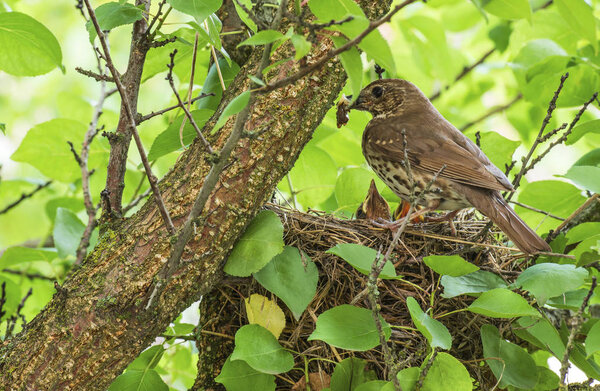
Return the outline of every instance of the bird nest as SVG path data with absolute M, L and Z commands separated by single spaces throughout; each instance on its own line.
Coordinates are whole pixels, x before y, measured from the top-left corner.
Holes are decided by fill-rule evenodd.
M 493 272 L 508 281 L 513 280 L 523 266 L 524 255 L 503 244 L 504 237 L 502 233 L 489 228 L 487 220 L 475 212 L 466 210 L 458 214 L 454 220 L 456 236 L 452 235 L 449 223 L 431 223 L 409 224 L 396 247 L 392 259 L 398 274 L 403 276 L 403 280 L 380 280 L 378 284 L 381 315 L 389 324 L 408 328 L 393 328 L 390 343 L 404 367 L 420 366 L 428 353 L 428 345 L 424 336 L 415 330 L 405 300 L 410 296 L 415 298 L 424 310 L 433 304 L 433 313 L 436 317 L 467 307 L 473 299 L 465 296 L 447 299 L 440 296 L 443 290 L 438 276 L 421 261 L 427 255 L 459 255 L 482 269 Z M 334 363 L 351 356 L 359 357 L 368 361 L 381 379 L 385 379 L 387 375 L 380 347 L 364 352 L 352 352 L 334 348 L 321 341 L 307 341 L 307 337 L 314 331 L 317 316 L 325 311 L 338 305 L 349 304 L 369 308 L 367 294 L 367 276 L 357 271 L 343 260 L 324 251 L 340 243 L 358 243 L 383 252 L 391 244 L 392 236 L 389 230 L 376 227 L 364 220 L 345 220 L 317 211 L 302 212 L 267 203 L 266 208 L 278 214 L 283 223 L 285 243 L 300 249 L 317 264 L 320 276 L 316 296 L 297 322 L 290 313 L 286 313 L 288 322 L 279 340 L 283 346 L 298 352 L 309 358 L 318 357 L 325 360 L 311 360 L 308 371 L 326 379 L 333 371 Z M 461 360 L 472 376 L 483 389 L 491 389 L 496 381 L 487 367 L 479 365 L 483 356 L 480 338 L 480 325 L 491 322 L 502 329 L 503 321 L 493 320 L 468 312 L 456 312 L 441 319 L 453 337 L 452 355 Z M 253 293 L 270 294 L 255 281 L 242 283 L 233 279 L 221 289 L 222 294 L 246 297 Z M 298 370 L 278 377 L 279 389 L 306 389 L 301 387 L 303 374 Z M 241 309 L 235 319 L 233 330 L 247 323 Z M 311 389 L 319 389 L 317 380 Z M 297 388 L 291 386 L 298 381 Z

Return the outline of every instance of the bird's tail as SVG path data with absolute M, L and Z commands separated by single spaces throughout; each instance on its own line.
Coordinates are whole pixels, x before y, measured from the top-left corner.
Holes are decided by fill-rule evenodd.
M 514 243 L 519 249 L 528 254 L 532 254 L 542 251 L 551 251 L 551 247 L 525 223 L 507 203 L 498 191 L 491 191 L 489 192 L 470 192 L 468 199 L 472 205 L 493 221 Z

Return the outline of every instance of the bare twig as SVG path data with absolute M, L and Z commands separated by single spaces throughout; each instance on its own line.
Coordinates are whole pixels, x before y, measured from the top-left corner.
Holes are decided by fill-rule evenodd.
M 22 299 L 17 308 L 16 313 L 9 318 L 7 320 L 6 328 L 5 339 L 11 337 L 15 327 L 18 320 L 21 319 L 23 326 L 26 324 L 26 318 L 21 312 L 24 307 L 25 303 L 32 293 L 32 288 L 30 288 L 26 294 Z M 3 286 L 4 289 L 4 283 Z
M 46 276 L 42 274 L 38 273 L 30 273 L 25 271 L 15 270 L 6 268 L 1 270 L 3 271 L 1 272 L 17 275 L 23 276 L 31 280 L 38 279 L 50 281 L 54 281 L 57 279 L 55 278 Z M 1 314 L 0 317 L 1 319 Z
M 482 64 L 490 55 L 494 53 L 496 49 L 492 48 L 485 53 L 475 62 L 469 66 L 464 67 L 462 71 L 457 75 L 452 83 L 447 85 L 428 98 L 431 101 L 438 99 L 442 92 L 448 90 L 451 86 L 459 81 L 467 75 L 474 69 L 478 66 Z
M 154 111 L 149 114 L 145 115 L 141 115 L 137 118 L 136 122 L 139 126 L 139 124 L 157 116 L 158 116 L 170 111 L 182 107 L 178 104 L 159 110 L 155 112 Z M 195 102 L 200 99 L 211 96 L 214 96 L 214 93 L 202 93 L 202 94 L 183 103 L 185 105 L 189 105 Z
M 259 94 L 264 94 L 292 83 L 320 68 L 334 57 L 358 44 L 371 32 L 383 24 L 387 22 L 398 12 L 403 8 L 418 0 L 406 0 L 402 3 L 397 5 L 385 16 L 375 21 L 371 21 L 366 29 L 353 39 L 338 48 L 330 51 L 320 59 L 314 63 L 301 69 L 293 75 L 268 84 L 256 90 Z
M 234 0 L 237 6 L 238 6 L 247 13 L 248 17 L 255 23 L 257 27 L 261 30 L 269 29 L 269 26 L 263 21 L 257 17 L 253 11 L 249 9 L 242 3 L 238 0 Z
M 567 390 L 566 379 L 568 368 L 570 367 L 569 360 L 570 354 L 574 346 L 575 337 L 577 334 L 583 322 L 583 314 L 596 287 L 597 283 L 596 276 L 593 276 L 591 285 L 589 290 L 574 318 L 574 323 L 572 326 L 561 362 L 559 390 Z
M 597 97 L 598 93 L 595 93 L 590 100 L 584 103 L 584 104 L 579 111 L 575 116 L 573 120 L 569 125 L 568 129 L 558 138 L 547 146 L 547 148 L 532 160 L 530 164 L 524 169 L 522 169 L 523 175 L 524 175 L 529 171 L 534 168 L 536 164 L 540 161 L 556 146 L 565 142 L 571 133 L 573 128 L 577 123 L 587 108 Z M 540 143 L 545 141 L 555 134 L 560 130 L 564 129 L 566 124 L 562 124 L 564 125 L 556 129 L 544 136 L 540 137 Z
M 474 120 L 466 124 L 459 129 L 463 132 L 473 126 L 479 123 L 496 114 L 503 112 L 517 102 L 524 96 L 520 93 L 509 102 L 503 105 L 498 106 L 491 109 L 487 112 L 481 116 Z
M 161 0 L 158 5 L 158 9 L 155 15 L 149 24 L 147 31 L 148 34 L 150 34 L 153 26 L 160 18 L 162 14 L 162 9 L 166 3 L 168 1 L 166 0 Z M 164 16 L 166 17 L 168 14 Z M 159 26 L 157 29 L 158 30 Z
M 528 209 L 547 216 L 553 218 L 557 220 L 564 221 L 565 219 L 542 210 L 522 203 L 515 201 L 510 201 L 510 203 L 520 206 L 526 209 Z
M 134 114 L 130 106 L 127 93 L 112 60 L 106 38 L 99 24 L 94 11 L 89 0 L 84 0 L 87 10 L 103 49 L 103 53 L 107 66 L 113 77 L 117 88 L 121 97 L 123 107 L 129 123 L 129 126 L 137 147 L 148 178 L 159 210 L 169 233 L 174 234 L 175 230 L 172 222 L 161 195 L 157 184 L 158 180 L 153 174 L 149 163 L 141 140 L 138 133 Z M 120 208 L 120 206 L 114 206 Z
M 182 228 L 172 249 L 170 256 L 162 270 L 158 274 L 158 279 L 149 297 L 146 309 L 150 307 L 157 293 L 161 290 L 165 280 L 172 276 L 179 266 L 185 247 L 191 238 L 194 231 L 194 226 L 204 207 L 230 157 L 231 153 L 242 136 L 245 124 L 250 113 L 250 109 L 255 99 L 255 92 L 250 90 L 249 102 L 237 115 L 232 131 L 220 152 L 218 158 L 211 168 L 195 200 L 191 210 Z M 268 66 L 272 44 L 267 44 L 264 49 L 261 61 L 255 74 L 257 78 L 261 78 L 263 71 Z M 287 0 L 281 0 L 276 16 L 272 23 L 272 28 L 277 30 L 281 22 L 283 11 L 287 6 Z
M 10 210 L 17 206 L 22 202 L 31 197 L 43 189 L 49 186 L 52 182 L 53 181 L 48 181 L 46 182 L 38 185 L 35 189 L 28 193 L 22 193 L 20 197 L 16 200 L 12 202 L 2 209 L 0 211 L 0 215 L 6 213 Z
M 96 81 L 103 82 L 114 82 L 114 79 L 108 75 L 96 73 L 95 72 L 83 69 L 80 67 L 76 67 L 75 70 L 79 73 L 88 77 L 95 79 Z
M 166 78 L 168 81 L 176 97 L 180 107 L 182 108 L 185 113 L 187 118 L 190 122 L 195 130 L 198 136 L 208 153 L 213 154 L 214 152 L 212 148 L 202 133 L 200 129 L 196 123 L 188 108 L 186 107 L 178 93 L 173 78 L 172 73 L 174 66 L 174 58 L 177 52 L 176 48 L 170 55 L 171 61 L 168 65 L 169 71 Z M 181 125 L 183 129 L 185 118 Z M 180 130 L 180 137 L 181 135 L 181 128 Z M 189 103 L 189 97 L 188 100 Z
M 130 203 L 123 208 L 123 214 L 125 214 L 134 207 L 139 204 L 140 201 L 146 198 L 150 194 L 151 190 L 150 188 L 143 193 L 134 198 Z
M 518 187 L 526 169 L 527 165 L 539 143 L 543 135 L 544 131 L 552 116 L 552 114 L 556 107 L 556 102 L 565 82 L 569 75 L 570 74 L 566 73 L 561 77 L 558 88 L 555 92 L 553 97 L 550 102 L 548 107 L 547 114 L 542 123 L 541 127 L 535 140 L 526 157 L 523 158 L 522 162 L 522 167 L 520 171 L 516 176 L 512 184 L 515 189 Z M 512 197 L 514 192 L 507 195 L 506 200 L 509 201 Z
M 420 373 L 418 381 L 416 385 L 415 390 L 418 391 L 422 388 L 424 380 L 425 379 L 427 375 L 429 370 L 433 364 L 437 355 L 438 351 L 434 347 L 434 349 L 426 365 Z

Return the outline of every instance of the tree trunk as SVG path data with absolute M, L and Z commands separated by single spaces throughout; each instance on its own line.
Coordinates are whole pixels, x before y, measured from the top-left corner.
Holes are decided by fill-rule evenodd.
M 251 109 L 251 114 L 245 128 L 248 132 L 266 130 L 259 137 L 242 139 L 234 151 L 230 164 L 222 174 L 199 220 L 197 231 L 187 247 L 179 270 L 146 310 L 156 274 L 165 264 L 171 250 L 171 240 L 152 197 L 133 217 L 103 227 L 104 232 L 97 245 L 81 266 L 65 282 L 45 308 L 26 327 L 19 335 L 4 343 L 0 350 L 0 390 L 105 390 L 136 356 L 155 339 L 180 312 L 218 284 L 221 278 L 223 262 L 248 223 L 271 195 L 276 185 L 290 168 L 340 91 L 346 76 L 337 59 L 326 66 L 294 84 L 259 97 Z M 201 143 L 195 142 L 182 156 L 160 183 L 161 192 L 176 229 L 182 226 L 210 167 Z M 261 47 L 255 50 L 226 93 L 221 108 L 205 128 L 205 134 L 209 133 L 226 103 L 247 88 L 249 74 L 253 74 L 262 53 Z M 298 71 L 299 62 L 287 61 L 271 73 L 268 78 L 282 78 Z M 232 118 L 210 141 L 215 150 L 219 151 L 231 132 L 233 123 Z M 288 42 L 272 56 L 273 61 L 293 57 L 293 50 Z M 311 62 L 332 48 L 331 41 L 324 39 L 315 48 Z M 384 1 L 368 5 L 371 12 L 381 13 L 390 3 Z

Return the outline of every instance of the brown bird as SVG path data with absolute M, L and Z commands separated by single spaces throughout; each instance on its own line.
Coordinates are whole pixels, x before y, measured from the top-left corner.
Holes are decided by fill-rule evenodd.
M 362 140 L 362 151 L 368 163 L 381 179 L 402 199 L 409 200 L 411 192 L 411 183 L 405 163 L 405 150 L 407 155 L 416 192 L 422 192 L 435 175 L 439 174 L 427 193 L 422 195 L 420 204 L 431 210 L 457 210 L 473 206 L 489 218 L 524 252 L 529 254 L 551 250 L 548 244 L 523 222 L 503 198 L 499 191 L 514 191 L 512 185 L 503 172 L 493 165 L 481 150 L 442 116 L 423 93 L 412 83 L 399 79 L 384 79 L 375 81 L 365 87 L 350 108 L 370 112 L 374 117 L 366 126 Z
M 365 199 L 358 208 L 355 214 L 357 219 L 379 220 L 377 219 L 387 220 L 391 219 L 389 206 L 387 202 L 379 193 L 374 180 L 372 180 Z

